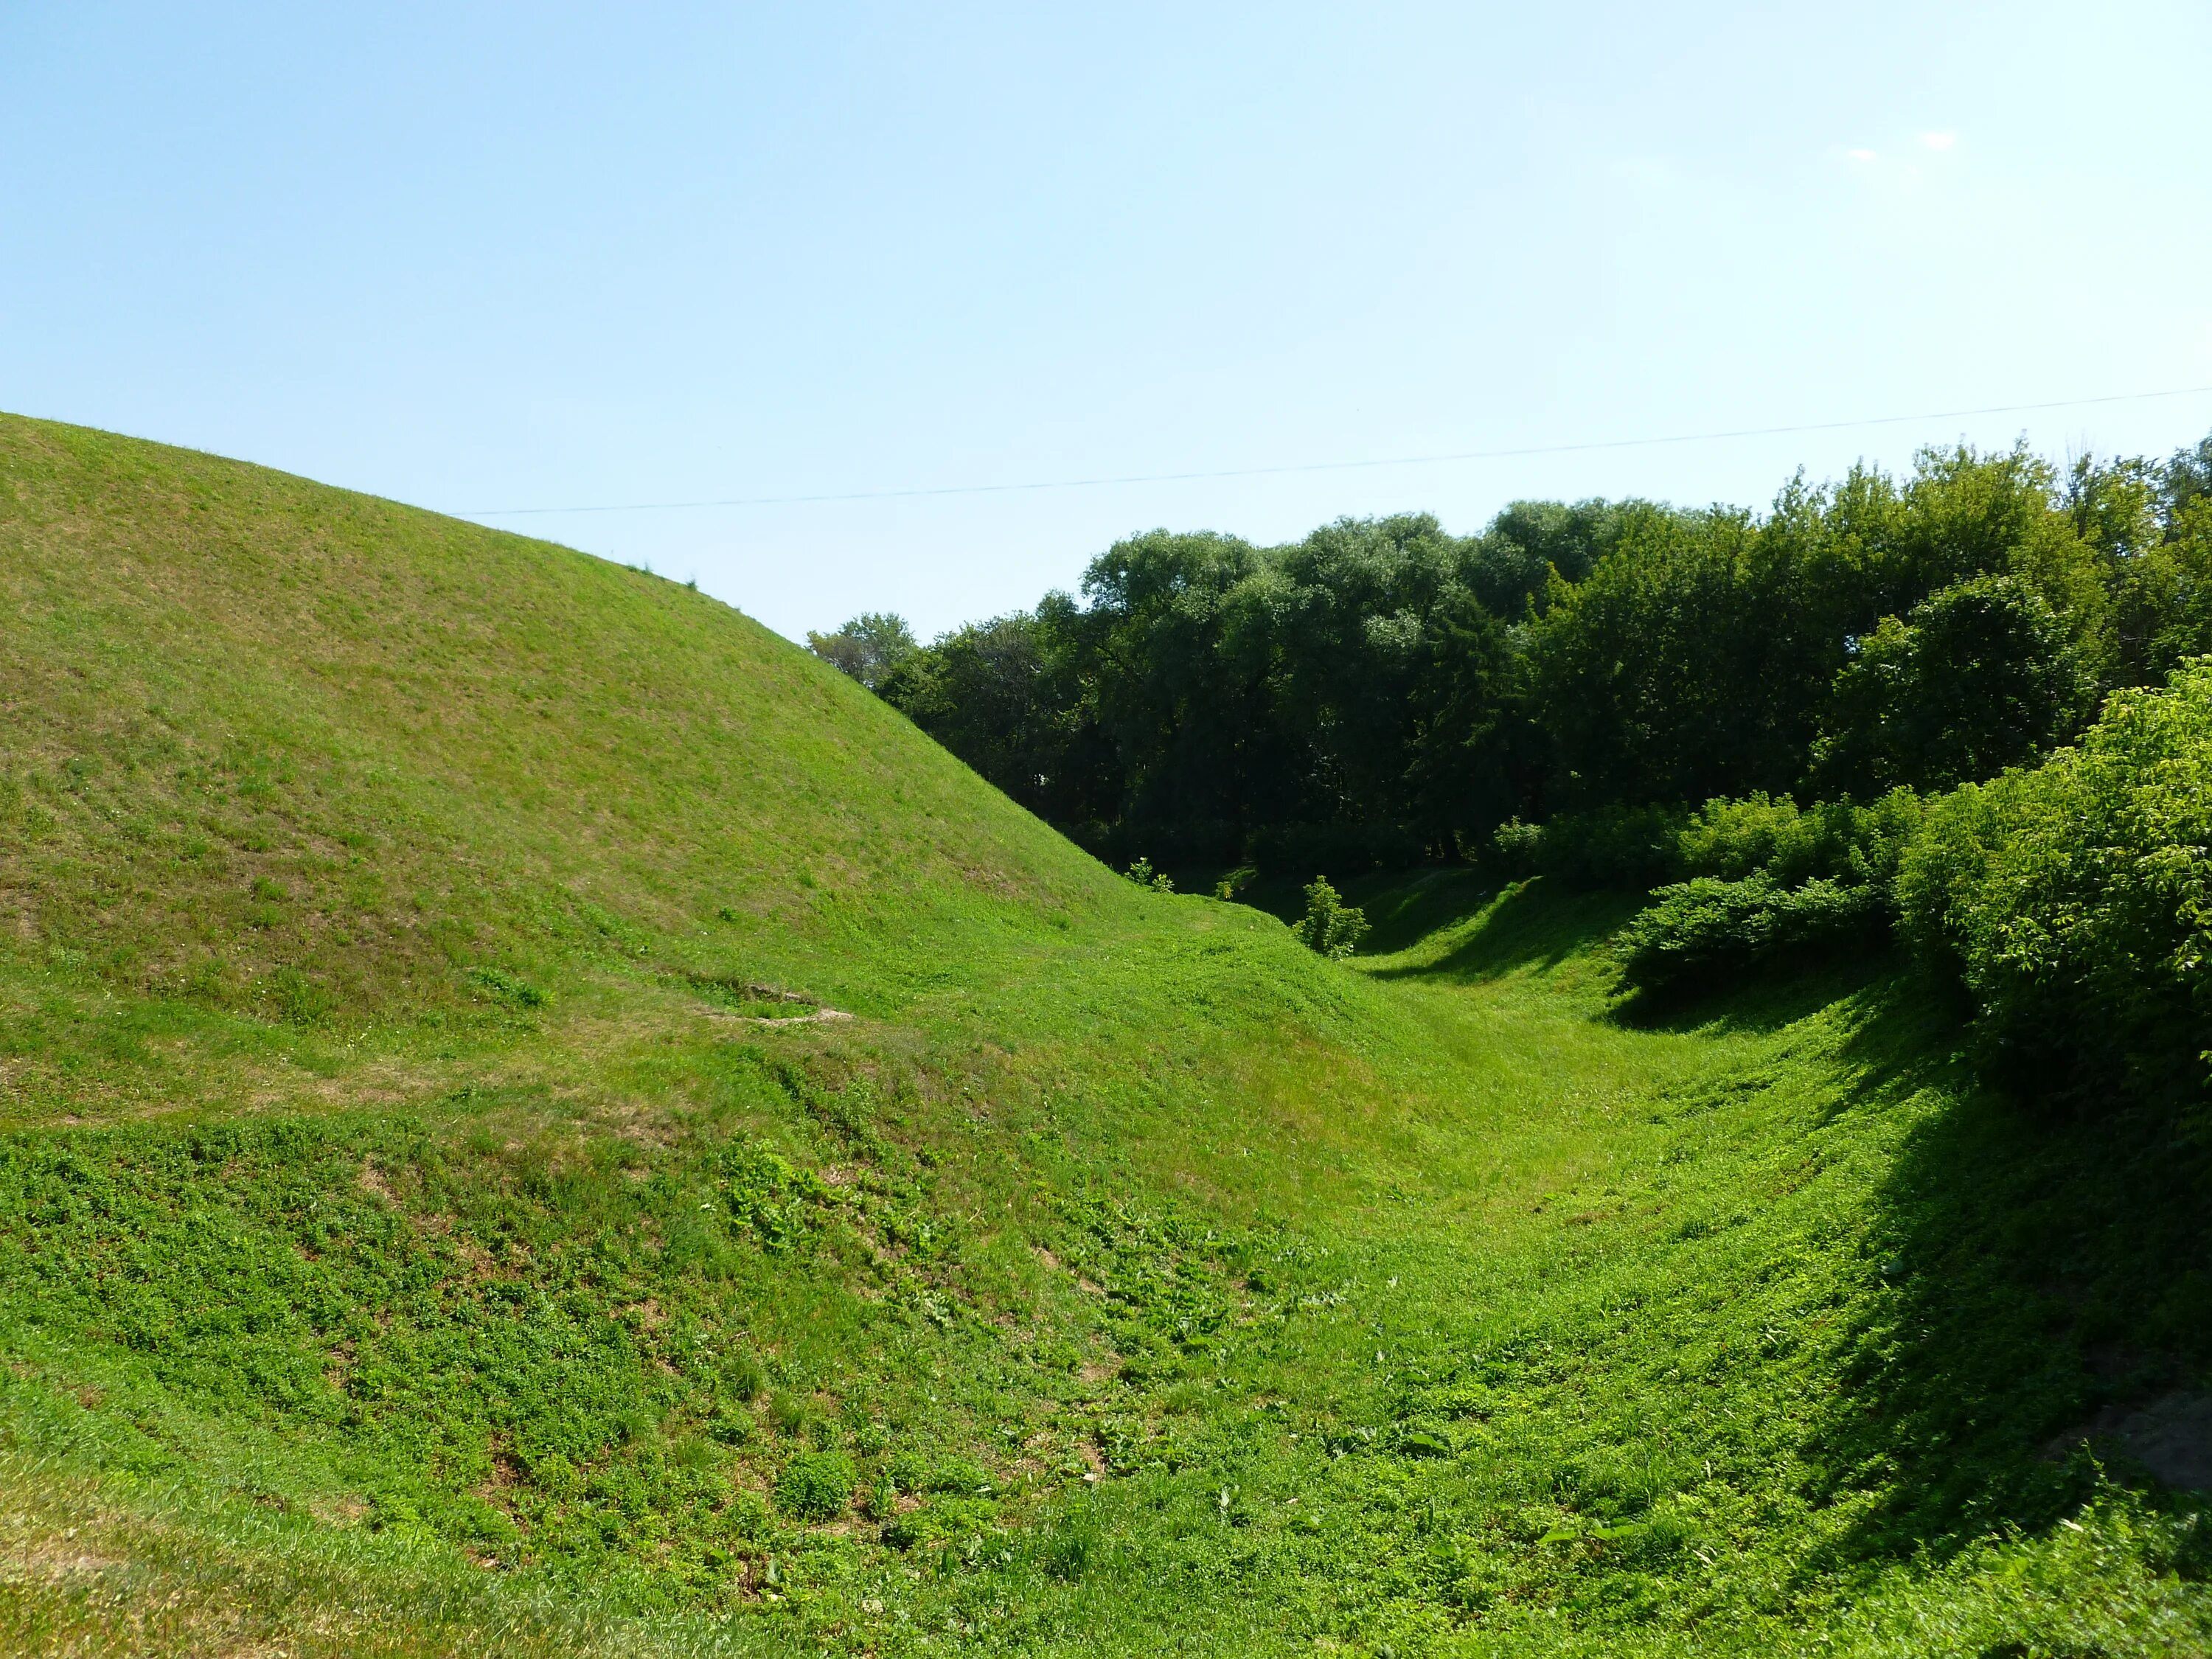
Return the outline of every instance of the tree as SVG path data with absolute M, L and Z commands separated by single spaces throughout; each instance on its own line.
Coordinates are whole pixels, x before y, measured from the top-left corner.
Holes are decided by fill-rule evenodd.
M 1036 612 L 1018 612 L 961 628 L 903 657 L 882 682 L 881 693 L 915 722 L 1005 793 L 1035 811 L 1052 812 L 1068 734 L 1066 687 L 1054 659 L 1048 629 Z
M 1549 804 L 1555 807 L 1675 802 L 1789 787 L 1801 769 L 1814 715 L 1801 665 L 1820 648 L 1790 543 L 1771 538 L 1744 513 L 1717 510 L 1693 514 L 1646 507 L 1625 531 L 1619 544 L 1578 586 L 1554 576 L 1544 615 L 1529 628 L 1528 672 L 1534 716 L 1551 744 Z
M 2174 517 L 2168 538 L 2121 562 L 2113 574 L 2112 601 L 2116 683 L 2122 685 L 2158 685 L 2189 658 L 2212 653 L 2212 494 L 2192 498 Z
M 2212 499 L 2212 435 L 2209 435 L 2193 447 L 2177 451 L 2162 470 L 2163 515 L 2170 526 L 2178 522 L 2183 512 L 2197 501 Z
M 870 612 L 854 617 L 832 634 L 809 631 L 806 643 L 814 654 L 872 690 L 880 690 L 891 675 L 918 647 L 906 620 L 895 614 Z
M 1905 621 L 1885 617 L 1837 678 L 1833 704 L 1813 756 L 1816 785 L 1864 799 L 1899 786 L 1927 792 L 1991 777 L 2009 767 L 2031 762 L 2074 734 L 2094 711 L 2096 685 L 2064 623 L 2046 601 L 2018 576 L 1981 576 L 1946 587 L 1915 606 Z
M 1254 812 L 1267 817 L 1283 809 L 1269 791 L 1283 770 L 1271 747 L 1275 733 L 1264 702 L 1264 663 L 1248 662 L 1224 645 L 1225 597 L 1259 565 L 1259 550 L 1234 537 L 1153 532 L 1117 543 L 1091 563 L 1082 584 L 1089 607 L 1064 618 L 1072 664 L 1085 689 L 1086 716 L 1094 723 L 1098 761 L 1115 792 L 1109 812 L 1126 844 L 1141 841 L 1172 860 L 1226 862 L 1238 857 Z
M 1448 857 L 1462 848 L 1486 844 L 1498 825 L 1529 808 L 1540 786 L 1542 766 L 1541 736 L 1529 719 L 1522 686 L 1522 633 L 1492 614 L 1468 589 L 1456 589 L 1439 602 L 1425 635 L 1425 653 L 1410 702 L 1411 731 L 1404 749 L 1402 789 L 1407 815 L 1434 850 Z
M 1999 1078 L 2023 1092 L 2106 1109 L 2124 1093 L 2205 1103 L 2212 1091 L 2212 661 L 2185 665 L 2165 690 L 2126 689 L 2114 695 L 2080 742 L 2033 771 L 2018 771 L 1931 802 L 1925 828 L 1908 844 L 1898 882 L 1904 932 L 1923 956 L 1956 973 L 1978 1008 L 1984 1055 Z
M 1468 581 L 1477 599 L 1493 615 L 1509 623 L 1523 620 L 1532 602 L 1541 603 L 1552 572 L 1571 585 L 1583 580 L 1599 561 L 1617 544 L 1626 526 L 1649 503 L 1589 500 L 1571 505 L 1559 501 L 1518 501 L 1499 512 L 1469 550 Z

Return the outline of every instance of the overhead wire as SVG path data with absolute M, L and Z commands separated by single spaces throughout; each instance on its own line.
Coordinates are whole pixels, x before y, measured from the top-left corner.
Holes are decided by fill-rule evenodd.
M 698 500 L 465 510 L 454 515 L 470 519 L 714 509 L 978 495 L 1310 474 L 1540 457 L 1814 433 L 2165 399 L 2212 393 L 2212 385 L 1880 416 L 1672 434 L 1357 459 L 1280 464 L 1271 465 L 1005 483 L 911 487 Z

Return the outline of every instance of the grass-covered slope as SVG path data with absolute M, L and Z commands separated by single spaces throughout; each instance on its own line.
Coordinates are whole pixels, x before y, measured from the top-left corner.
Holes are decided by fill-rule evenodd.
M 1816 976 L 1657 1022 L 1622 1012 L 1606 939 L 1626 908 L 1440 876 L 1369 891 L 1379 951 L 1353 968 L 1319 961 L 1254 910 L 1144 892 L 1099 869 L 846 682 L 721 605 L 639 572 L 237 465 L 50 424 L 1 421 L 0 459 L 0 1645 L 38 1652 L 540 1653 L 656 1651 L 2185 1653 L 2205 1645 L 2204 1542 L 2174 1482 L 2208 1370 L 2202 1153 L 2157 1125 L 2033 1126 L 1966 1085 L 1943 1017 L 1906 985 Z
M 702 957 L 765 951 L 776 962 L 851 960 L 827 942 L 856 934 L 896 945 L 929 923 L 1000 913 L 1031 923 L 1110 894 L 1096 869 L 855 690 L 735 612 L 668 582 L 572 553 L 237 465 L 74 429 L 9 421 L 0 464 L 8 635 L 9 878 L 30 939 L 75 952 L 114 988 L 299 1018 L 423 1008 L 466 999 L 466 966 L 501 961 L 519 972 L 594 945 L 682 939 Z

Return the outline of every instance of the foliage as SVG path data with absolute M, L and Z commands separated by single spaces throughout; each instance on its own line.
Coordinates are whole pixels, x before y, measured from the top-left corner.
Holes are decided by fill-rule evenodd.
M 1618 938 L 1624 983 L 1637 990 L 1663 992 L 1726 984 L 1759 967 L 1796 965 L 1860 951 L 1885 941 L 1895 916 L 1895 873 L 1923 818 L 1926 803 L 1911 791 L 1898 789 L 1866 805 L 1829 800 L 1802 809 L 1788 798 L 1755 794 L 1738 800 L 1712 799 L 1696 813 L 1670 819 L 1638 860 L 1601 863 L 1583 854 L 1583 884 L 1640 887 L 1655 868 L 1689 878 L 1659 886 Z M 1540 842 L 1579 824 L 1571 817 L 1544 827 Z
M 1154 532 L 1118 544 L 1094 561 L 1084 580 L 1085 604 L 1049 594 L 1035 612 L 988 625 L 1023 647 L 1022 666 L 985 676 L 963 665 L 976 655 L 969 629 L 945 635 L 884 688 L 886 696 L 994 781 L 1104 852 L 1147 843 L 1179 862 L 1294 867 L 1316 853 L 1356 867 L 1454 847 L 1503 816 L 1516 769 L 1528 765 L 1510 706 L 1514 652 L 1510 626 L 1477 597 L 1477 590 L 1520 594 L 1526 578 L 1507 571 L 1527 549 L 1449 538 L 1425 515 L 1329 525 L 1294 545 L 1263 550 L 1227 537 Z M 1521 529 L 1579 570 L 1589 562 L 1570 552 L 1578 537 L 1602 536 L 1613 514 L 1594 508 L 1567 523 Z
M 1754 793 L 1741 799 L 1709 799 L 1695 813 L 1659 807 L 1618 807 L 1559 815 L 1540 826 L 1511 822 L 1498 831 L 1496 858 L 1504 873 L 1517 877 L 1540 874 L 1568 887 L 1638 890 L 1692 877 L 1710 876 L 1735 881 L 1759 873 L 1784 888 L 1816 878 L 1887 889 L 1923 810 L 1923 799 L 1911 790 L 1896 789 L 1863 805 L 1838 799 L 1801 806 L 1790 797 Z
M 2008 767 L 2028 762 L 2072 735 L 2093 710 L 2094 681 L 2056 611 L 2023 580 L 2003 575 L 1982 577 L 1940 590 L 1915 606 L 1905 623 L 1888 617 L 1864 640 L 1835 682 L 1834 702 L 1812 755 L 1815 775 L 1842 793 L 1866 796 L 1899 787 L 1931 791 L 1994 775 Z
M 1907 850 L 1899 884 L 1906 928 L 1920 950 L 1958 975 L 1977 1006 L 1985 1055 L 1999 1076 L 2025 1091 L 2095 1101 L 2122 1087 L 2139 1094 L 2202 1098 L 2212 1043 L 2212 662 L 2198 661 L 2177 672 L 2169 689 L 2116 694 L 2080 744 L 2038 768 L 1961 789 L 1933 805 L 1924 831 Z
M 2068 739 L 2111 687 L 2154 681 L 2187 653 L 2212 647 L 2205 570 L 2212 516 L 2195 450 L 2165 462 L 2081 458 L 2064 474 L 2021 447 L 1995 452 L 1924 450 L 1902 478 L 1861 466 L 1828 486 L 1791 480 L 1761 514 L 1723 507 L 1688 512 L 1646 502 L 1514 502 L 1478 534 L 1455 538 L 1426 514 L 1336 522 L 1283 547 L 1158 530 L 1118 543 L 1092 561 L 1081 592 L 944 635 L 878 681 L 884 695 L 994 783 L 1117 865 L 1141 847 L 1171 867 L 1253 865 L 1277 877 L 1319 866 L 1338 874 L 1486 852 L 1501 823 L 1751 796 L 1872 796 L 1983 779 Z
M 800 1453 L 787 1461 L 778 1474 L 775 1485 L 775 1500 L 777 1510 L 795 1521 L 817 1522 L 830 1520 L 844 1512 L 849 1504 L 857 1477 L 853 1461 L 841 1451 Z
M 1362 908 L 1344 906 L 1337 891 L 1324 878 L 1317 878 L 1304 888 L 1305 912 L 1291 930 L 1300 941 L 1315 952 L 1333 960 L 1352 957 L 1370 930 L 1370 924 Z
M 1844 885 L 1820 876 L 1792 888 L 1781 885 L 1762 873 L 1735 880 L 1704 877 L 1657 889 L 1650 903 L 1623 929 L 1618 939 L 1624 981 L 1632 988 L 1657 993 L 1723 981 L 1756 966 L 1844 951 L 1880 939 L 1887 932 L 1888 906 L 1884 894 L 1872 885 Z
M 907 622 L 896 614 L 872 612 L 859 614 L 830 635 L 810 631 L 805 638 L 808 648 L 818 657 L 872 690 L 880 691 L 915 652 L 918 645 Z
M 890 700 L 1000 788 L 1027 806 L 1057 815 L 1079 804 L 1068 797 L 1066 750 L 1069 740 L 1067 671 L 1043 617 L 1014 614 L 963 627 L 908 658 L 883 689 Z
M 2187 506 L 2175 515 L 2169 537 L 2136 550 L 2116 566 L 2113 584 L 2114 647 L 2121 684 L 2159 684 L 2187 659 L 2212 653 L 2212 489 L 2192 495 Z M 2212 439 L 2208 439 L 2205 455 L 2212 465 Z
M 1683 873 L 1740 879 L 1758 872 L 1786 888 L 1818 878 L 1887 890 L 1925 809 L 1923 798 L 1899 787 L 1863 805 L 1838 800 L 1818 801 L 1801 808 L 1791 798 L 1755 794 L 1740 799 L 1712 799 L 1683 823 L 1677 835 L 1676 849 Z
M 1168 875 L 1156 870 L 1148 859 L 1140 857 L 1133 861 L 1125 873 L 1129 880 L 1139 886 L 1157 892 L 1170 894 L 1175 891 L 1174 883 Z
M 2178 450 L 2162 470 L 2160 486 L 2162 514 L 2171 538 L 2175 527 L 2197 504 L 2212 497 L 2212 434 L 2191 447 Z
M 1528 666 L 1534 714 L 1549 744 L 1548 804 L 1556 810 L 1676 803 L 1758 788 L 1787 788 L 1802 764 L 1826 642 L 1814 638 L 1816 588 L 1800 579 L 1791 541 L 1766 533 L 1745 513 L 1664 514 L 1653 510 L 1637 515 L 1615 550 L 1579 585 L 1555 578 L 1545 614 L 1529 635 Z
M 1224 902 L 1233 902 L 1249 887 L 1258 873 L 1255 868 L 1248 865 L 1233 869 L 1217 880 L 1212 890 L 1212 897 Z
M 1504 873 L 1516 878 L 1541 875 L 1559 884 L 1579 889 L 1613 887 L 1640 890 L 1682 874 L 1680 845 L 1686 817 L 1678 808 L 1617 805 L 1577 812 L 1563 812 L 1538 826 L 1513 820 L 1500 827 L 1494 838 L 1495 854 Z

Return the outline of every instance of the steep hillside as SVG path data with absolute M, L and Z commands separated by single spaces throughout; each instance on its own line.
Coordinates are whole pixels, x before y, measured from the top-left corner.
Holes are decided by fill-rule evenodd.
M 1966 1086 L 1941 1015 L 1909 986 L 1839 973 L 1656 1021 L 1620 1006 L 1605 941 L 1622 908 L 1438 874 L 1371 892 L 1387 954 L 1325 963 L 1254 909 L 1139 890 L 1080 855 L 855 687 L 722 605 L 651 575 L 230 462 L 9 417 L 0 443 L 0 1643 L 35 1652 L 530 1653 L 784 1651 L 2193 1652 L 2212 1630 L 2203 1538 L 2179 1463 L 2207 1375 L 2194 1152 L 2019 1121 Z
M 574 554 L 250 468 L 70 428 L 9 422 L 4 464 L 11 886 L 31 935 L 82 952 L 110 986 L 266 1012 L 392 1013 L 465 1000 L 471 962 L 527 963 L 628 931 L 705 958 L 766 953 L 763 963 L 849 958 L 823 942 L 855 934 L 895 940 L 988 907 L 1012 927 L 1121 898 L 1097 870 L 860 694 L 735 612 L 672 584 Z

